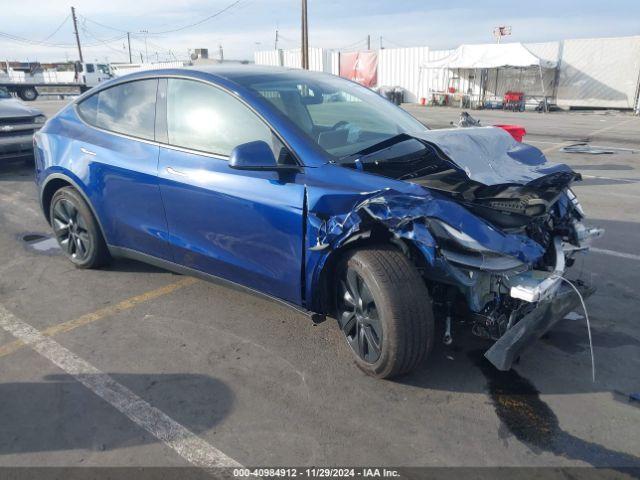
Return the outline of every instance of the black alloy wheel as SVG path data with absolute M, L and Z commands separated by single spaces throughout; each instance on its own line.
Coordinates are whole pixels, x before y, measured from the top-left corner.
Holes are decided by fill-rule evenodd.
M 336 270 L 335 287 L 335 314 L 338 325 L 350 346 L 356 365 L 367 374 L 379 378 L 392 378 L 412 371 L 429 353 L 433 344 L 434 321 L 429 292 L 422 277 L 411 261 L 398 249 L 390 245 L 372 245 L 348 251 L 339 262 Z
M 55 235 L 61 247 L 66 254 L 73 259 L 81 262 L 86 259 L 91 250 L 92 242 L 91 236 L 88 230 L 87 222 L 79 212 L 77 207 L 65 198 L 59 200 L 53 207 L 53 227 Z
M 98 225 L 89 206 L 79 193 L 73 187 L 65 187 L 55 192 L 51 201 L 49 214 L 50 222 L 57 240 L 63 252 L 70 261 L 79 268 L 96 268 L 109 262 L 110 258 L 109 252 Z
M 375 301 L 370 289 L 360 275 L 353 269 L 347 268 L 339 286 L 339 314 L 338 319 L 340 327 L 353 351 L 366 363 L 373 364 L 378 360 L 381 354 L 383 337 L 383 328 Z

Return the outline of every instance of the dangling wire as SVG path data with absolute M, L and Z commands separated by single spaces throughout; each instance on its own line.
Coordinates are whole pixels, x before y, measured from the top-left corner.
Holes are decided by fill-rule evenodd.
M 562 276 L 558 276 L 558 278 L 565 282 L 570 286 L 571 286 L 578 296 L 582 305 L 585 316 L 588 333 L 589 344 L 591 356 L 592 376 L 592 380 L 595 384 L 595 364 L 594 355 L 590 325 L 590 323 L 587 309 L 582 295 L 576 286 L 570 281 Z

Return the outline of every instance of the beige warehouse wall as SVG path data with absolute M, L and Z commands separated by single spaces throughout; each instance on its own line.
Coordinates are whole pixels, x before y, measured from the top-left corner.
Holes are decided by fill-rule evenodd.
M 557 102 L 560 107 L 595 107 L 618 108 L 633 108 L 640 69 L 640 36 L 628 37 L 568 40 L 560 42 L 560 66 L 557 91 Z

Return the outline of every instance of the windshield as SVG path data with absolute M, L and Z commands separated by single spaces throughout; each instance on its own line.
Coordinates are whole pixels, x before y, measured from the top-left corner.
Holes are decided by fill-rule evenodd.
M 410 115 L 369 89 L 337 77 L 307 78 L 295 78 L 289 77 L 266 82 L 240 82 L 266 99 L 285 115 L 326 152 L 336 158 L 343 158 L 403 133 L 409 134 L 423 131 L 427 128 Z
M 11 98 L 11 96 L 7 88 L 5 87 L 0 87 L 0 99 L 7 99 Z

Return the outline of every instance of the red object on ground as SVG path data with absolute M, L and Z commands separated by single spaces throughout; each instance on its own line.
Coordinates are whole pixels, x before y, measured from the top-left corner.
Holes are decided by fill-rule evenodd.
M 526 134 L 526 130 L 523 126 L 517 125 L 493 125 L 496 127 L 501 128 L 507 132 L 518 142 L 522 142 L 523 138 Z
M 504 101 L 505 103 L 512 102 L 520 102 L 522 101 L 524 97 L 524 93 L 522 92 L 509 91 L 505 93 L 504 97 Z
M 420 100 L 420 104 L 424 106 L 425 104 L 426 106 L 426 98 L 424 97 L 423 96 Z

